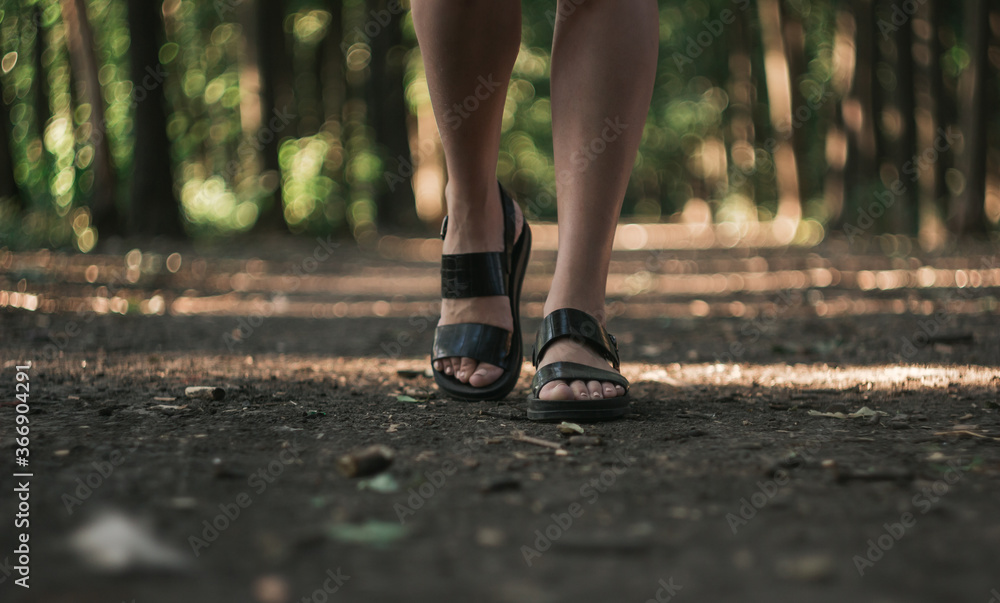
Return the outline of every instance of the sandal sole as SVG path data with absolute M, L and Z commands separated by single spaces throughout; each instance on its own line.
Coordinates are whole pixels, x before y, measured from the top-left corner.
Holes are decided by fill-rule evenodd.
M 560 421 L 567 420 L 590 421 L 604 421 L 617 419 L 627 414 L 631 398 L 627 395 L 622 397 L 599 400 L 544 400 L 532 397 L 528 399 L 527 417 L 534 421 Z

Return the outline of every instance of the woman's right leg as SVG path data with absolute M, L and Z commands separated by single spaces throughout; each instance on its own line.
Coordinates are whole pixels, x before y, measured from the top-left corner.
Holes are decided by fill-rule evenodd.
M 503 251 L 503 217 L 496 175 L 503 111 L 509 81 L 520 44 L 521 22 L 520 0 L 412 0 L 412 16 L 424 63 L 432 104 L 443 144 L 448 174 L 446 199 L 449 224 L 442 251 L 446 254 Z M 464 323 L 483 323 L 511 330 L 513 325 L 509 299 L 503 296 L 442 300 L 441 325 Z M 458 357 L 435 361 L 435 368 L 477 388 L 495 382 L 503 372 L 498 366 Z M 518 231 L 519 236 L 522 217 L 518 211 Z

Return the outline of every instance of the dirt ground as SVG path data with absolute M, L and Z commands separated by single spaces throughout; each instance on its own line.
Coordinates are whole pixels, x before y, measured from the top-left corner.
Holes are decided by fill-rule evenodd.
M 886 249 L 720 250 L 618 253 L 609 298 L 634 401 L 624 421 L 579 426 L 593 439 L 570 438 L 554 425 L 525 420 L 529 364 L 515 393 L 502 402 L 469 403 L 443 399 L 425 372 L 434 318 L 434 263 L 342 246 L 335 258 L 310 268 L 314 245 L 300 243 L 240 249 L 186 248 L 171 266 L 168 252 L 87 256 L 0 252 L 0 357 L 3 388 L 0 429 L 0 591 L 3 601 L 73 602 L 574 601 L 1000 601 L 1000 333 L 997 320 L 1000 274 L 992 247 L 930 257 L 904 256 Z M 17 502 L 15 367 L 30 361 L 30 590 L 16 586 Z M 377 443 L 392 448 L 394 463 L 376 477 L 347 478 L 337 468 L 342 455 Z M 525 295 L 525 335 L 533 339 L 553 255 L 544 249 L 534 255 Z M 184 388 L 202 385 L 225 388 L 222 400 L 186 398 Z

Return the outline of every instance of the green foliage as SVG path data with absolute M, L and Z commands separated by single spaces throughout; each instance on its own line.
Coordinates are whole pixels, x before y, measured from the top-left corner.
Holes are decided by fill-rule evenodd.
M 248 61 L 257 33 L 245 30 L 253 0 L 167 0 L 162 4 L 166 38 L 158 54 L 163 69 L 148 65 L 149 78 L 131 82 L 126 0 L 86 0 L 87 17 L 92 27 L 106 121 L 97 135 L 108 139 L 117 182 L 118 206 L 126 208 L 134 150 L 134 107 L 152 87 L 163 87 L 168 106 L 165 122 L 176 181 L 176 193 L 192 235 L 216 235 L 250 230 L 276 190 L 284 197 L 284 218 L 293 232 L 349 231 L 360 239 L 374 233 L 379 219 L 375 200 L 387 190 L 386 172 L 400 163 L 377 143 L 365 84 L 384 75 L 371 72 L 372 47 L 364 28 L 371 23 L 370 3 L 359 0 L 287 0 L 282 23 L 290 67 L 289 121 L 274 129 L 254 118 L 260 76 Z M 777 133 L 770 121 L 756 1 L 750 0 L 681 0 L 659 3 L 660 54 L 654 96 L 625 202 L 625 216 L 640 220 L 669 220 L 693 197 L 706 199 L 719 219 L 766 219 L 776 212 L 775 164 L 765 142 Z M 80 97 L 67 48 L 67 34 L 58 0 L 0 0 L 0 89 L 12 123 L 10 135 L 13 171 L 23 211 L 9 201 L 0 204 L 0 238 L 26 245 L 73 245 L 86 251 L 96 242 L 87 207 L 94 192 L 92 110 Z M 549 78 L 556 5 L 554 0 L 523 0 L 523 42 L 507 96 L 498 174 L 526 200 L 555 197 Z M 783 0 L 784 11 L 802 22 L 805 33 L 803 70 L 791 84 L 814 104 L 793 127 L 804 142 L 797 150 L 805 216 L 826 223 L 830 211 L 823 197 L 827 135 L 842 100 L 832 85 L 837 15 L 845 3 L 832 0 Z M 743 44 L 750 51 L 752 99 L 751 167 L 740 166 L 733 153 L 733 61 L 735 33 L 731 15 L 744 19 Z M 389 51 L 389 60 L 405 64 L 405 96 L 411 124 L 429 103 L 421 58 L 408 14 L 403 20 L 401 43 Z M 950 90 L 971 59 L 953 15 L 942 28 L 942 68 Z M 264 172 L 260 156 L 261 136 L 278 137 L 280 174 Z M 881 87 L 892 92 L 895 75 L 883 65 L 876 70 Z M 533 204 L 534 217 L 554 217 L 554 203 Z

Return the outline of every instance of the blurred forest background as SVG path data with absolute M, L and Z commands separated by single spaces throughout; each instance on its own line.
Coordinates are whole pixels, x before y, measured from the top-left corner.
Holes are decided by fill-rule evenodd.
M 444 165 L 407 1 L 373 0 L 0 0 L 0 244 L 18 248 L 53 246 L 89 251 L 107 237 L 216 237 L 248 232 L 337 233 L 369 246 L 384 232 L 427 234 L 438 227 L 443 211 Z M 985 238 L 997 233 L 1000 207 L 1000 2 L 984 0 L 674 0 L 660 2 L 660 57 L 655 94 L 623 211 L 628 221 L 769 224 L 785 243 L 812 241 L 837 230 L 849 235 L 893 233 L 918 237 L 928 250 L 965 237 Z M 507 101 L 499 176 L 524 202 L 530 219 L 553 219 L 555 212 L 548 74 L 553 25 L 558 19 L 555 0 L 524 0 L 523 40 Z

